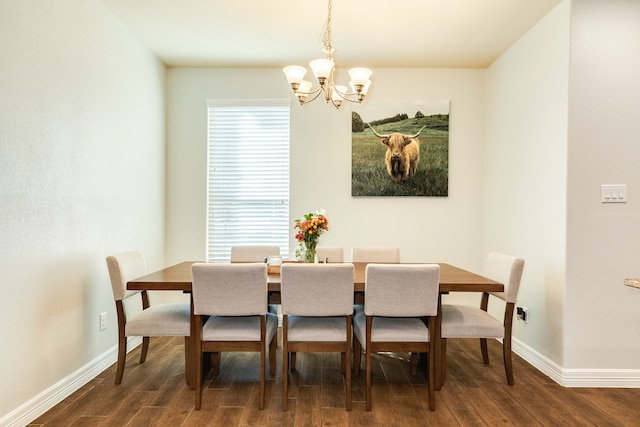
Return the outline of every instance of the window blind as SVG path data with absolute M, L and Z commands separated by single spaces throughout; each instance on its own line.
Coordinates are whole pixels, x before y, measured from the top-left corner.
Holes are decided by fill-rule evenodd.
M 260 100 L 238 101 L 208 100 L 208 192 L 207 215 L 207 258 L 209 262 L 228 262 L 230 258 L 230 248 L 235 245 L 268 245 L 279 246 L 283 257 L 288 259 L 289 251 L 289 159 L 290 115 L 290 101 L 272 101 Z

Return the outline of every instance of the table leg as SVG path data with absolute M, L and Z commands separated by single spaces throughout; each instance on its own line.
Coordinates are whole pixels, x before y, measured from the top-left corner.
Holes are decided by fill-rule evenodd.
M 442 359 L 441 336 L 442 314 L 441 309 L 441 295 L 439 292 L 438 298 L 435 335 L 435 355 L 434 353 L 435 361 L 435 389 L 440 391 L 442 384 L 442 368 L 441 364 L 443 363 Z
M 185 371 L 187 384 L 189 385 L 190 389 L 195 390 L 196 386 L 196 377 L 197 373 L 196 370 L 197 344 L 195 338 L 195 330 L 196 326 L 195 322 L 193 298 L 192 293 L 190 293 L 190 337 L 185 342 L 186 349 L 185 354 Z

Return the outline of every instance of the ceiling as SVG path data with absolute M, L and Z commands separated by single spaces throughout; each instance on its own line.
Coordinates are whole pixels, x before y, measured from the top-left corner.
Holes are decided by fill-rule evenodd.
M 454 68 L 486 68 L 562 0 L 333 0 L 332 15 L 332 44 L 338 51 L 333 55 L 338 67 L 365 66 L 371 68 L 397 67 Z M 305 65 L 312 59 L 322 57 L 321 46 L 322 31 L 327 17 L 328 0 L 100 0 L 102 4 L 132 31 L 168 66 L 265 67 L 280 67 L 292 64 Z

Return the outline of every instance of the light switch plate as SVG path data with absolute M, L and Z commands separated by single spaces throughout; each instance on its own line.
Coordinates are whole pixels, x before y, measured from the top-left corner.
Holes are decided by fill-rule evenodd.
M 100 331 L 102 331 L 106 329 L 107 327 L 107 313 L 105 312 L 101 313 L 100 314 Z
M 601 187 L 601 203 L 627 203 L 627 184 L 602 184 Z

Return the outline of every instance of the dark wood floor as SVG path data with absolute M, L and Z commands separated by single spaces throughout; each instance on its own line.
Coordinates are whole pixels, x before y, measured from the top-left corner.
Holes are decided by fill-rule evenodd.
M 114 385 L 115 365 L 29 425 L 36 426 L 359 426 L 420 426 L 429 425 L 452 426 L 640 426 L 640 389 L 624 389 L 563 388 L 516 356 L 514 362 L 516 385 L 507 386 L 501 359 L 501 347 L 497 341 L 490 342 L 491 365 L 485 367 L 481 361 L 478 342 L 474 340 L 449 340 L 447 382 L 441 391 L 436 392 L 436 412 L 429 412 L 427 405 L 427 390 L 422 373 L 413 378 L 409 372 L 408 354 L 387 353 L 376 357 L 374 365 L 373 407 L 371 412 L 365 411 L 364 398 L 365 394 L 364 373 L 353 380 L 353 411 L 344 410 L 344 394 L 338 355 L 330 354 L 298 354 L 297 371 L 291 373 L 289 411 L 281 412 L 281 348 L 278 348 L 278 372 L 276 379 L 267 381 L 267 400 L 263 411 L 257 410 L 257 355 L 239 353 L 223 355 L 220 375 L 215 378 L 208 377 L 201 411 L 194 411 L 194 392 L 185 385 L 182 338 L 157 338 L 152 340 L 150 352 L 144 365 L 138 364 L 139 348 L 130 353 L 122 385 Z

